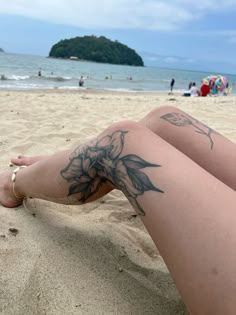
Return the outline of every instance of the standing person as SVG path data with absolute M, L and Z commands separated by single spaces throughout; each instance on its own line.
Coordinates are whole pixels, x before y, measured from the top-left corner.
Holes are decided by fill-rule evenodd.
M 84 83 L 83 76 L 81 76 L 79 82 L 79 86 L 82 87 L 83 87 Z
M 175 80 L 173 77 L 170 83 L 170 94 L 174 93 L 173 92 L 174 84 L 175 84 Z
M 230 92 L 230 87 L 228 82 L 227 82 L 225 87 L 223 95 L 227 96 Z

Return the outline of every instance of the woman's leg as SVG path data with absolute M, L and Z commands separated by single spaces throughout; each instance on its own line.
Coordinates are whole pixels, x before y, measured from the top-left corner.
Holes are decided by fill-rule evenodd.
M 138 213 L 142 214 L 141 218 L 163 257 L 173 277 L 185 303 L 192 314 L 235 314 L 236 304 L 235 296 L 236 292 L 236 222 L 236 193 L 147 128 L 138 123 L 130 122 L 125 122 L 112 125 L 95 140 L 72 151 L 65 151 L 43 160 L 19 171 L 16 177 L 15 188 L 17 193 L 65 203 L 80 203 L 87 202 L 102 195 L 114 187 L 122 190 Z M 11 188 L 9 173 L 0 175 L 1 200 L 6 200 Z
M 151 130 L 176 148 L 217 178 L 236 191 L 236 144 L 216 132 L 215 131 L 191 116 L 177 108 L 169 106 L 165 106 L 154 109 L 139 122 Z M 30 165 L 46 157 L 44 156 L 28 157 L 20 156 L 17 158 L 13 158 L 12 163 L 16 165 Z
M 215 131 L 191 116 L 177 108 L 169 106 L 164 106 L 154 110 L 144 117 L 140 122 L 159 136 L 182 152 L 202 167 L 233 189 L 236 190 L 236 144 L 216 132 Z

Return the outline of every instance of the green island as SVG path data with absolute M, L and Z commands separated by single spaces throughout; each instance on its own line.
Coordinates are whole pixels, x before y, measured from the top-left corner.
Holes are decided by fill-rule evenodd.
M 5 51 L 1 48 L 0 47 L 0 52 L 4 52 Z
M 103 36 L 98 37 L 94 36 L 85 36 L 83 37 L 77 37 L 69 39 L 64 39 L 53 45 L 50 51 L 49 56 L 50 57 L 75 60 L 91 61 L 96 62 L 123 65 L 140 66 L 144 66 L 143 60 L 134 50 L 123 44 L 117 41 L 112 41 Z

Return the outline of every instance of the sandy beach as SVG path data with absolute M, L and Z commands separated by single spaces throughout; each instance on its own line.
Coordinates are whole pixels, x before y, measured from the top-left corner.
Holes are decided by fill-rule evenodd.
M 103 314 L 132 315 L 160 315 L 187 314 L 181 299 L 163 260 L 146 230 L 123 194 L 118 191 L 113 191 L 102 199 L 83 206 L 65 206 L 35 199 L 26 200 L 26 207 L 8 209 L 0 206 L 0 315 L 68 315 L 79 314 L 98 315 Z M 30 155 L 50 154 L 83 142 L 99 133 L 113 122 L 129 119 L 138 120 L 155 107 L 169 105 L 182 109 L 230 139 L 236 143 L 236 95 L 219 97 L 193 98 L 157 93 L 125 93 L 53 90 L 49 91 L 0 91 L 0 171 L 9 169 L 10 158 L 19 154 Z M 12 228 L 17 229 L 17 233 L 11 232 Z

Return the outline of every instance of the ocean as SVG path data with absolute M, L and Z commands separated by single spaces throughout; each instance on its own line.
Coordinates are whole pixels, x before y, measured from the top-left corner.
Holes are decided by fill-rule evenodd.
M 26 90 L 31 89 L 73 89 L 108 90 L 130 92 L 162 92 L 169 91 L 170 82 L 173 77 L 175 80 L 174 91 L 182 92 L 187 89 L 189 82 L 196 82 L 197 86 L 200 86 L 202 78 L 214 73 L 181 70 L 152 67 L 137 67 L 116 65 L 104 64 L 74 60 L 66 60 L 56 59 L 38 56 L 18 54 L 0 53 L 0 89 Z M 220 73 L 226 76 L 230 85 L 236 84 L 236 75 Z M 84 87 L 79 87 L 79 78 L 83 75 L 84 83 Z M 37 76 L 39 71 L 41 71 L 41 76 Z

